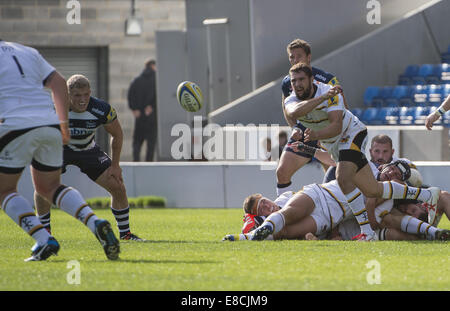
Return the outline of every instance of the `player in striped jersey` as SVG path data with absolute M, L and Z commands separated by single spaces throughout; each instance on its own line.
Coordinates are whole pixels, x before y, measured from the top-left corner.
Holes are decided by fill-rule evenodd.
M 375 234 L 370 226 L 366 209 L 361 209 L 363 198 L 360 194 L 360 190 L 367 197 L 393 199 L 406 197 L 417 199 L 435 206 L 439 197 L 440 189 L 435 187 L 427 189 L 420 189 L 408 186 L 395 182 L 378 182 L 374 177 L 364 154 L 365 145 L 367 140 L 367 128 L 349 110 L 345 109 L 340 89 L 314 81 L 311 67 L 303 62 L 291 67 L 290 71 L 293 93 L 285 100 L 286 110 L 289 117 L 297 119 L 308 128 L 305 131 L 305 142 L 319 140 L 321 144 L 330 154 L 337 164 L 337 181 L 361 227 L 360 241 L 369 241 L 375 239 Z M 291 222 L 284 216 L 291 214 L 289 204 L 287 208 L 271 215 L 262 226 L 258 228 L 253 236 L 256 240 L 263 239 L 276 230 L 281 230 L 285 224 Z
M 74 75 L 67 80 L 70 99 L 69 124 L 71 137 L 68 145 L 64 147 L 64 156 L 63 173 L 67 165 L 75 165 L 93 181 L 108 191 L 112 195 L 111 209 L 117 223 L 121 240 L 127 240 L 144 241 L 130 231 L 129 220 L 129 209 L 126 191 L 123 181 L 120 165 L 120 156 L 123 139 L 123 133 L 115 109 L 105 102 L 92 96 L 89 80 L 84 75 Z M 96 145 L 94 138 L 95 132 L 101 125 L 111 136 L 112 157 L 111 158 Z M 50 230 L 50 204 L 35 193 L 35 201 L 41 222 Z
M 89 228 L 101 243 L 108 259 L 117 259 L 120 251 L 120 245 L 114 234 L 108 221 L 98 218 L 77 190 L 60 184 L 63 145 L 69 142 L 68 113 L 69 102 L 66 81 L 35 49 L 15 43 L 0 40 L 0 198 L 1 206 L 5 213 L 37 242 L 32 249 L 32 256 L 25 261 L 41 261 L 58 252 L 61 246 L 44 228 L 36 216 L 30 203 L 17 192 L 17 184 L 25 167 L 31 164 L 31 173 L 35 190 L 39 195 L 82 222 Z M 44 87 L 51 89 L 51 95 L 45 91 Z
M 298 151 L 294 151 L 290 146 L 294 141 L 299 140 L 303 141 L 303 133 L 306 129 L 304 125 L 299 121 L 291 118 L 287 116 L 284 103 L 285 99 L 291 95 L 292 91 L 292 87 L 289 74 L 282 80 L 282 108 L 283 114 L 287 122 L 293 129 L 291 136 L 288 142 L 284 148 L 276 171 L 277 181 L 277 195 L 289 190 L 295 190 L 295 185 L 292 185 L 291 179 L 294 173 L 306 164 L 312 160 L 313 156 Z M 287 45 L 287 52 L 290 64 L 293 65 L 302 62 L 309 65 L 312 57 L 310 45 L 306 41 L 299 39 L 295 39 Z M 316 81 L 335 86 L 340 85 L 337 77 L 316 67 L 312 67 L 313 75 Z M 324 152 L 318 152 L 315 156 L 322 164 L 325 170 L 330 166 L 336 165 L 330 157 L 328 153 Z M 318 146 L 318 141 L 310 141 L 305 144 L 317 148 Z

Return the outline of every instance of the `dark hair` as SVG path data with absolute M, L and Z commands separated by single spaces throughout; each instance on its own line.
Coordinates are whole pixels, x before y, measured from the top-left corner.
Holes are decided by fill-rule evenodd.
M 310 78 L 313 77 L 312 69 L 308 64 L 304 63 L 297 63 L 290 68 L 289 73 L 298 73 L 302 71 Z
M 145 66 L 146 68 L 150 68 L 151 66 L 156 64 L 156 61 L 154 59 L 150 59 L 146 61 Z

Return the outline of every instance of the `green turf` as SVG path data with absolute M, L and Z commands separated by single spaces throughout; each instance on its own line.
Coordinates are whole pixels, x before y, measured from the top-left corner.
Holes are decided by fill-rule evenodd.
M 100 245 L 88 229 L 66 214 L 58 210 L 52 212 L 53 233 L 62 246 L 59 255 L 50 257 L 46 262 L 22 262 L 30 253 L 30 248 L 34 242 L 2 211 L 0 215 L 0 290 L 105 290 L 198 291 L 210 290 L 214 291 L 245 290 L 259 291 L 310 290 L 429 290 L 450 291 L 450 247 L 448 242 L 387 242 L 365 243 L 337 241 L 275 241 L 253 242 L 220 242 L 225 234 L 239 232 L 242 222 L 242 212 L 238 209 L 135 209 L 131 211 L 132 230 L 147 240 L 143 243 L 122 241 L 120 261 L 107 261 Z M 381 284 L 369 284 L 366 277 L 372 271 L 366 265 L 371 259 L 380 263 Z M 80 262 L 80 285 L 68 284 L 67 277 L 72 268 L 67 268 L 71 259 Z M 97 210 L 98 215 L 109 220 L 117 233 L 113 216 L 109 210 Z M 440 226 L 450 230 L 450 222 L 444 218 Z

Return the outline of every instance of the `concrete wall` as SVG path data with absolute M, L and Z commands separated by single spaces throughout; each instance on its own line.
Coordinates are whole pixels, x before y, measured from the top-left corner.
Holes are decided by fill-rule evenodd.
M 124 133 L 124 143 L 122 153 L 122 160 L 132 160 L 132 132 L 134 125 L 134 120 L 127 104 L 127 90 L 132 79 L 142 71 L 146 58 L 156 58 L 155 30 L 180 30 L 185 28 L 185 0 L 136 0 L 136 16 L 143 19 L 143 34 L 138 37 L 125 37 L 125 20 L 130 16 L 131 8 L 131 0 L 79 0 L 81 7 L 81 24 L 69 25 L 66 20 L 66 16 L 70 10 L 65 7 L 69 0 L 0 0 L 0 38 L 7 41 L 14 41 L 24 44 L 39 47 L 104 47 L 108 49 L 107 61 L 109 58 L 108 83 L 109 102 L 116 108 Z

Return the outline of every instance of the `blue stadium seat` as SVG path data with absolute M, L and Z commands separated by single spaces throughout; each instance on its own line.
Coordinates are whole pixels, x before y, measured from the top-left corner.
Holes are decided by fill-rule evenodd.
M 385 124 L 390 125 L 396 125 L 398 121 L 399 115 L 399 107 L 387 107 L 383 108 L 385 109 Z
M 419 65 L 411 65 L 407 66 L 404 72 L 404 73 L 399 76 L 398 84 L 401 85 L 409 85 L 413 84 L 412 78 L 418 75 L 419 67 L 420 69 Z
M 361 108 L 354 108 L 349 111 L 353 112 L 351 113 L 357 117 L 361 120 L 361 117 L 363 113 L 363 109 Z
M 399 110 L 399 117 L 398 124 L 406 125 L 410 125 L 415 123 L 416 107 L 401 107 Z
M 450 60 L 449 63 L 440 64 L 438 69 L 440 73 L 440 78 L 441 84 L 445 84 L 450 83 Z
M 442 96 L 443 100 L 449 96 L 450 94 L 450 83 L 448 84 L 441 85 L 442 90 L 441 88 Z
M 450 52 L 445 52 L 441 54 L 441 62 L 444 63 L 450 63 Z
M 369 125 L 376 124 L 376 119 L 378 111 L 378 109 L 373 107 L 367 107 L 363 112 L 360 119 L 364 124 Z
M 419 106 L 423 106 L 427 105 L 428 97 L 428 86 L 426 85 L 416 85 L 413 89 L 413 97 L 414 105 Z
M 418 81 L 420 83 L 414 83 L 417 84 L 431 84 L 440 83 L 440 77 L 438 77 L 435 73 L 435 66 L 431 64 L 422 64 L 420 66 L 416 76 L 412 77 L 414 82 Z
M 442 100 L 442 86 L 439 84 L 430 84 L 432 85 L 428 85 L 428 95 L 427 93 L 428 100 L 428 104 L 432 106 L 436 105 L 440 105 L 440 104 Z
M 417 125 L 421 125 L 425 124 L 425 120 L 429 113 L 430 109 L 430 107 L 416 107 L 415 112 L 415 117 L 414 115 L 415 122 L 413 122 Z
M 380 88 L 378 95 L 374 96 L 371 102 L 371 106 L 380 108 L 384 106 L 387 100 L 392 97 L 392 92 L 393 94 L 394 87 L 390 86 L 385 86 Z
M 369 107 L 372 105 L 372 101 L 380 92 L 380 87 L 372 86 L 368 86 L 370 87 L 367 87 L 365 92 L 364 95 L 364 105 L 365 107 Z
M 398 85 L 396 86 L 395 86 L 392 92 L 391 97 L 386 99 L 385 102 L 385 106 L 392 107 L 405 106 L 409 106 L 413 104 L 413 100 L 411 98 L 411 93 L 413 89 L 412 87 L 404 85 Z

